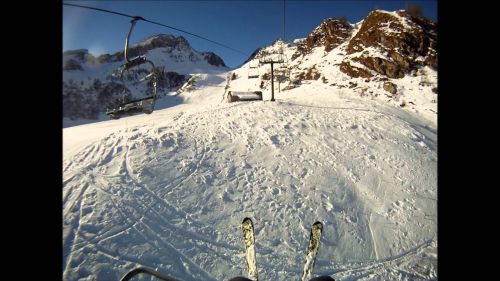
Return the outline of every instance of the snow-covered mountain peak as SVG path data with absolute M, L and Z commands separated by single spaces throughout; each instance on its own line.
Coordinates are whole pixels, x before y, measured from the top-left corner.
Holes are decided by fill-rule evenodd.
M 175 36 L 167 34 L 155 34 L 157 35 L 150 36 L 144 39 L 139 42 L 132 45 L 132 48 L 140 46 L 148 50 L 163 47 L 182 50 L 187 50 L 191 48 L 189 42 L 182 36 Z

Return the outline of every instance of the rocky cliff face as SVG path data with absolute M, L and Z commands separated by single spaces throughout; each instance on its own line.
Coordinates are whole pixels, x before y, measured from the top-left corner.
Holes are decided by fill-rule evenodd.
M 427 65 L 437 70 L 437 25 L 434 23 L 420 16 L 411 15 L 404 11 L 399 11 L 390 13 L 383 11 L 377 10 L 370 13 L 363 22 L 359 30 L 349 42 L 346 49 L 347 54 L 360 54 L 349 58 L 353 61 L 358 62 L 365 66 L 366 68 L 384 76 L 391 78 L 403 78 L 405 74 Z M 344 65 L 343 71 L 351 76 L 356 77 L 359 72 L 353 67 L 349 66 L 347 58 Z M 372 75 L 366 74 L 362 77 L 371 77 Z M 370 48 L 376 52 L 365 51 Z
M 291 59 L 294 60 L 298 57 L 306 55 L 310 53 L 312 49 L 320 46 L 324 47 L 324 48 L 327 53 L 347 40 L 353 28 L 345 19 L 337 19 L 329 18 L 324 21 L 314 30 L 309 34 L 307 38 L 299 43 L 297 47 L 297 51 L 292 55 Z
M 211 65 L 215 66 L 219 66 L 226 67 L 226 66 L 223 60 L 213 52 L 204 52 L 202 54 L 206 61 Z

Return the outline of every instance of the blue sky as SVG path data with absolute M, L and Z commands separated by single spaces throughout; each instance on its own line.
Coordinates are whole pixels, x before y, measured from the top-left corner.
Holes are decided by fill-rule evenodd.
M 137 1 L 63 1 L 66 3 L 96 7 L 126 14 L 141 16 L 147 19 L 191 32 L 229 46 L 249 55 L 257 48 L 266 46 L 278 38 L 283 37 L 283 0 L 251 1 L 237 0 L 227 1 Z M 405 8 L 409 4 L 421 5 L 424 16 L 437 22 L 437 0 L 417 1 L 380 1 L 286 0 L 285 39 L 289 40 L 305 37 L 327 17 L 337 18 L 344 15 L 353 24 L 366 17 L 369 12 L 376 8 L 392 11 Z M 87 49 L 95 55 L 118 52 L 123 49 L 125 37 L 128 31 L 130 19 L 122 16 L 69 6 L 63 6 L 63 50 Z M 195 50 L 202 51 L 212 51 L 221 57 L 229 67 L 235 67 L 244 62 L 248 57 L 239 53 L 189 35 L 139 20 L 131 37 L 132 44 L 151 35 L 160 33 L 184 36 Z

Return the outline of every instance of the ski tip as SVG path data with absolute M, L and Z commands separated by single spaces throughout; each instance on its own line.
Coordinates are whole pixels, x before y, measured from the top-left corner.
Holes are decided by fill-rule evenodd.
M 319 221 L 317 221 L 312 225 L 318 227 L 322 229 L 323 227 L 323 223 Z
M 248 223 L 249 222 L 253 224 L 253 222 L 251 218 L 247 217 L 245 217 L 242 222 L 244 225 L 244 223 Z

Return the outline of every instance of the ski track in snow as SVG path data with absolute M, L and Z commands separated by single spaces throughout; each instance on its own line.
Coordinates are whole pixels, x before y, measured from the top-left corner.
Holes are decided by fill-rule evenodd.
M 217 101 L 205 106 L 195 105 L 197 92 L 187 93 L 185 98 L 191 105 L 159 111 L 147 116 L 138 116 L 110 121 L 123 126 L 109 130 L 78 149 L 65 150 L 63 166 L 63 250 L 64 280 L 118 280 L 129 270 L 140 265 L 151 267 L 181 280 L 224 280 L 245 274 L 243 237 L 241 231 L 241 220 L 248 216 L 254 220 L 257 262 L 260 280 L 282 280 L 299 279 L 302 270 L 310 227 L 317 219 L 324 223 L 323 235 L 313 275 L 330 275 L 337 280 L 437 280 L 437 131 L 420 119 L 400 109 L 364 99 L 344 96 L 318 95 L 305 98 L 295 95 L 278 94 L 276 102 L 219 103 L 223 87 L 215 85 L 204 90 L 204 99 Z M 92 131 L 92 125 L 86 125 L 68 132 L 84 134 Z M 226 82 L 227 74 L 218 74 Z

